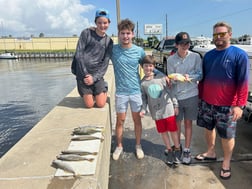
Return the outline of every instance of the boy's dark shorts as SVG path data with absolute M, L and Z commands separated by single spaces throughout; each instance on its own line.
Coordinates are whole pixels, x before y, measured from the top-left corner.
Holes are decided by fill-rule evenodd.
M 199 104 L 199 109 L 197 121 L 197 125 L 201 127 L 203 127 L 209 130 L 213 130 L 215 128 L 220 137 L 225 139 L 234 138 L 236 133 L 236 126 L 237 122 L 232 121 L 233 115 L 232 117 L 231 111 L 231 107 L 229 106 L 219 106 L 211 105 L 205 102 L 206 101 L 201 101 Z
M 84 84 L 84 82 L 80 80 L 77 80 L 77 85 L 78 91 L 81 97 L 85 94 L 93 94 L 91 95 L 95 96 L 99 94 L 104 92 L 105 94 L 108 90 L 108 85 L 106 81 L 103 80 L 105 79 L 101 79 L 97 81 L 94 84 L 89 86 Z

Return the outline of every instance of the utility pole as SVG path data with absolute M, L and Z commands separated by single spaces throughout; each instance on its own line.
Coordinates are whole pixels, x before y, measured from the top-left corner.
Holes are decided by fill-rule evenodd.
M 166 39 L 168 36 L 168 28 L 167 17 L 167 13 L 166 15 Z
M 136 34 L 136 41 L 138 46 L 139 41 L 139 37 L 138 34 L 139 36 L 138 27 L 138 21 L 137 21 Z
M 120 21 L 120 0 L 116 0 L 116 4 L 117 14 L 117 25 Z

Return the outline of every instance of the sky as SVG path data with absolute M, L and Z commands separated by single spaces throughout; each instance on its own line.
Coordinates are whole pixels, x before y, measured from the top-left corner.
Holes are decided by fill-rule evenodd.
M 104 8 L 108 10 L 110 14 L 111 22 L 110 26 L 107 32 L 110 35 L 117 35 L 117 6 L 116 2 L 119 2 L 120 19 L 128 18 L 134 22 L 136 26 L 134 35 L 146 39 L 149 35 L 144 35 L 144 28 L 145 24 L 162 24 L 162 34 L 156 36 L 160 39 L 166 35 L 170 36 L 174 36 L 179 32 L 184 31 L 188 32 L 191 37 L 203 36 L 208 37 L 212 37 L 212 26 L 219 21 L 224 21 L 229 23 L 233 29 L 233 37 L 238 37 L 247 34 L 252 35 L 252 0 L 161 0 L 73 0 L 0 0 L 0 36 L 27 37 L 33 36 L 37 38 L 41 32 L 46 37 L 63 37 L 76 35 L 79 36 L 82 30 L 86 28 L 94 25 L 95 11 L 100 8 Z

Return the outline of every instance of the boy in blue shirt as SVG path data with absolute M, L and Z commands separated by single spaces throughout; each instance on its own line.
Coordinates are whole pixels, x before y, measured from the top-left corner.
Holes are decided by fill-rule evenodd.
M 128 103 L 130 106 L 134 123 L 136 142 L 136 155 L 138 159 L 144 158 L 144 153 L 141 146 L 141 141 L 142 127 L 141 118 L 139 114 L 142 104 L 140 85 L 139 65 L 145 55 L 143 48 L 137 46 L 131 43 L 134 36 L 134 30 L 135 26 L 133 22 L 128 19 L 123 19 L 118 25 L 118 32 L 119 44 L 113 46 L 112 55 L 111 59 L 114 67 L 114 70 L 116 89 L 115 99 L 116 103 L 116 134 L 117 146 L 112 156 L 114 160 L 118 160 L 123 151 L 122 136 L 123 138 L 123 128 L 124 122 L 126 118 L 126 114 L 128 107 Z

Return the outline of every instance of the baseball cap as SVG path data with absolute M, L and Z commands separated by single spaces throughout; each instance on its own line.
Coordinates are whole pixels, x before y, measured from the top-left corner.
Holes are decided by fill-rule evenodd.
M 103 9 L 98 9 L 96 12 L 95 16 L 95 20 L 99 17 L 104 17 L 108 19 L 109 20 L 110 20 L 109 13 L 107 10 Z
M 175 38 L 175 43 L 178 44 L 184 43 L 191 42 L 191 40 L 189 34 L 186 32 L 181 32 L 177 34 Z

